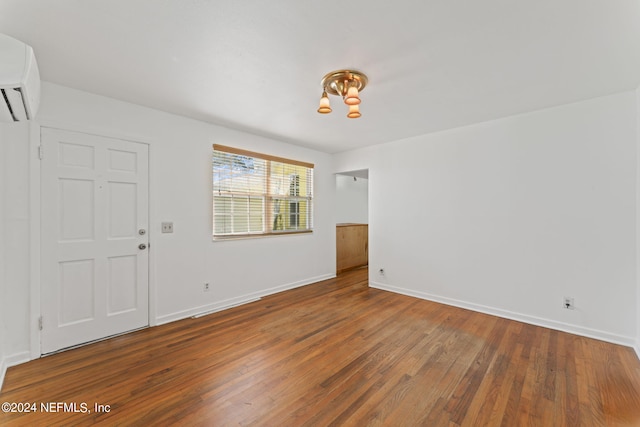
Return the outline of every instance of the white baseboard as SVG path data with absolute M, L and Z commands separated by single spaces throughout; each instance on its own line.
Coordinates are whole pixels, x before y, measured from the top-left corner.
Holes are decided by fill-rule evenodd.
M 334 273 L 320 276 L 314 277 L 248 294 L 189 309 L 157 317 L 156 324 L 160 325 L 190 317 L 216 312 L 247 303 L 258 300 L 263 297 L 288 290 L 337 277 Z
M 10 367 L 23 363 L 30 361 L 30 352 L 23 352 L 14 355 L 5 357 L 0 360 L 0 390 L 1 392 L 4 381 L 7 369 Z
M 396 293 L 444 304 L 474 311 L 544 327 L 586 337 L 634 348 L 640 357 L 639 345 L 634 338 L 572 324 L 560 322 L 554 320 L 537 317 L 468 302 L 435 295 L 424 292 L 407 289 L 388 285 L 377 282 L 370 282 L 371 287 Z
M 637 341 L 634 347 L 634 349 L 639 360 L 640 360 L 640 341 Z

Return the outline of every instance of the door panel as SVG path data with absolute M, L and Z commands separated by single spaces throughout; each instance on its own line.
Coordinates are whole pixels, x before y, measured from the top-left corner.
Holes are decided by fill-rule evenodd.
M 60 279 L 59 283 L 60 291 L 59 325 L 63 327 L 85 321 L 90 321 L 94 320 L 94 295 L 95 281 L 94 283 L 95 271 L 94 260 L 77 260 L 73 261 L 59 262 Z
M 59 178 L 59 213 L 60 217 L 59 226 L 59 237 L 61 241 L 70 242 L 81 240 L 94 241 L 94 223 L 95 215 L 94 208 L 95 204 L 94 191 L 95 181 L 77 179 Z
M 136 228 L 138 224 L 136 211 L 137 187 L 136 183 L 110 182 L 106 185 L 108 185 L 109 210 L 108 215 L 108 239 L 129 238 L 135 238 Z
M 42 238 L 41 308 L 43 317 L 42 352 L 47 353 L 142 327 L 148 325 L 148 250 L 137 248 L 141 243 L 148 244 L 148 234 L 139 235 L 138 230 L 148 228 L 148 146 L 144 144 L 69 131 L 43 128 L 41 138 L 43 152 L 41 180 Z
M 108 285 L 108 296 L 109 294 L 107 314 L 113 315 L 133 310 L 137 307 L 136 280 L 137 274 L 137 261 L 135 255 L 128 256 L 110 257 L 108 261 L 109 262 Z

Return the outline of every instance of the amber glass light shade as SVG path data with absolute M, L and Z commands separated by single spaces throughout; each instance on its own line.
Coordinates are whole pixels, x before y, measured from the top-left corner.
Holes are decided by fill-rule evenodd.
M 351 84 L 348 88 L 346 96 L 344 102 L 348 105 L 357 105 L 361 103 L 359 96 L 357 87 L 355 85 Z
M 330 107 L 330 102 L 327 95 L 326 90 L 322 95 L 319 106 L 318 110 L 318 113 L 325 114 L 330 113 L 333 111 Z
M 362 115 L 361 114 L 359 111 L 359 107 L 356 103 L 356 105 L 349 105 L 349 111 L 347 115 L 348 118 L 358 118 Z

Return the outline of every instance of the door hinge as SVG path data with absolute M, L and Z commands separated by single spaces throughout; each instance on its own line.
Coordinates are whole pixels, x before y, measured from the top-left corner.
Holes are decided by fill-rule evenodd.
M 43 158 L 43 148 L 41 144 L 39 147 L 38 145 L 38 157 L 41 161 Z
M 41 315 L 38 320 L 38 327 L 41 332 L 43 329 L 43 318 Z

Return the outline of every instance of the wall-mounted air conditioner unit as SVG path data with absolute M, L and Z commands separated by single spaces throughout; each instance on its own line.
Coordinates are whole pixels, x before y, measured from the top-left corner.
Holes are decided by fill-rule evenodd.
M 29 45 L 0 33 L 0 122 L 14 122 L 33 119 L 39 106 L 40 98 L 40 76 L 33 50 Z

